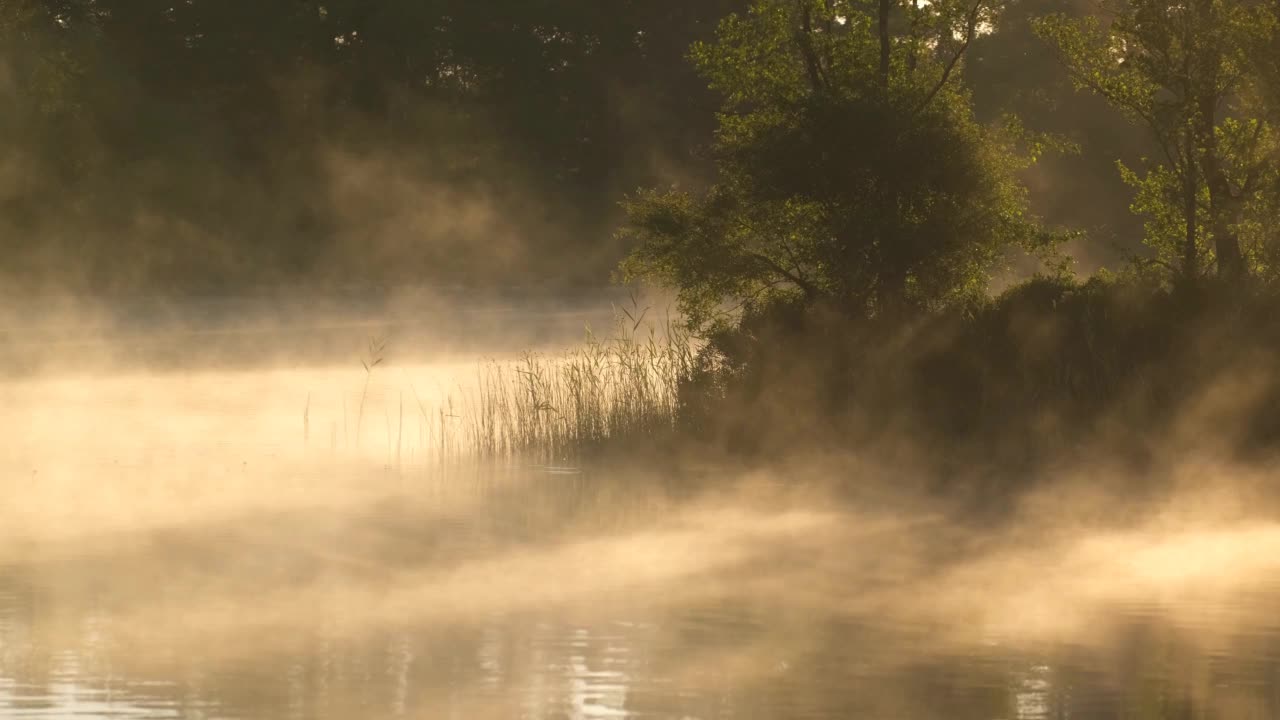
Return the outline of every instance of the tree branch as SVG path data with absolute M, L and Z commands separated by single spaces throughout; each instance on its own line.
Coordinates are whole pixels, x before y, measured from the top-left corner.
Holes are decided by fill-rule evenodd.
M 747 256 L 780 275 L 788 281 L 796 285 L 805 295 L 807 300 L 815 300 L 819 294 L 817 288 L 800 274 L 789 271 L 774 260 L 758 252 L 749 251 Z
M 780 275 L 784 280 L 792 283 L 804 293 L 807 299 L 812 300 L 816 299 L 820 293 L 817 287 L 805 277 L 798 267 L 792 272 L 760 251 L 745 249 L 743 251 L 748 259 L 752 260 L 766 269 Z M 747 222 L 739 218 L 735 221 L 741 230 L 753 236 L 757 235 L 756 230 Z M 790 255 L 790 249 L 783 243 L 784 250 Z
M 1262 168 L 1262 163 L 1254 162 L 1247 173 L 1241 187 L 1240 197 L 1243 198 L 1248 196 L 1254 189 L 1254 185 L 1257 180 L 1259 172 Z M 1250 149 L 1255 152 L 1259 144 L 1262 130 L 1265 122 L 1260 119 L 1255 121 L 1255 126 L 1253 135 L 1250 142 Z
M 966 26 L 964 40 L 945 65 L 942 75 L 917 108 L 917 113 L 929 105 L 946 84 L 958 63 L 967 50 L 975 36 L 978 22 L 978 17 L 985 0 L 977 0 L 966 16 Z
M 919 6 L 920 0 L 911 0 L 911 5 L 912 9 L 911 13 L 910 34 L 911 35 L 908 59 L 908 73 L 914 74 L 918 64 L 919 48 Z
M 1151 129 L 1156 141 L 1169 164 L 1175 167 L 1182 167 L 1182 161 L 1175 156 L 1166 136 L 1155 116 L 1138 104 L 1127 100 L 1109 90 L 1105 86 L 1089 77 L 1087 73 L 1078 71 L 1059 51 L 1059 60 L 1067 70 L 1070 76 L 1078 85 L 1088 89 L 1123 110 L 1127 110 L 1135 115 Z
M 820 61 L 813 47 L 813 31 L 811 10 L 805 2 L 802 12 L 802 28 L 798 39 L 801 52 L 813 91 L 818 92 L 825 89 L 826 84 L 824 79 Z

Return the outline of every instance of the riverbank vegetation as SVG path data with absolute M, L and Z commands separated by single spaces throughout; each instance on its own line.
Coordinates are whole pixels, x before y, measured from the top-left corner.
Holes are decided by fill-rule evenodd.
M 993 31 L 1006 9 L 1000 2 L 879 4 L 766 0 L 722 23 L 717 40 L 695 46 L 691 58 L 722 99 L 713 147 L 718 179 L 706 190 L 645 190 L 629 197 L 623 237 L 633 246 L 623 276 L 671 287 L 692 327 L 710 339 L 682 406 L 691 427 L 745 452 L 776 453 L 817 438 L 844 445 L 887 444 L 946 450 L 941 457 L 1025 462 L 1100 443 L 1138 458 L 1161 449 L 1156 439 L 1223 443 L 1234 451 L 1262 452 L 1277 439 L 1273 361 L 1280 348 L 1275 271 L 1280 183 L 1276 85 L 1280 19 L 1270 7 L 1234 0 L 1201 0 L 1174 8 L 1139 0 L 1116 2 L 1104 20 L 1048 15 L 1030 22 L 1080 91 L 1103 98 L 1143 130 L 1156 152 L 1134 165 L 1118 161 L 1118 174 L 1133 188 L 1132 210 L 1145 222 L 1144 249 L 1114 271 L 1080 279 L 1063 248 L 1075 231 L 1046 225 L 1029 208 L 1024 178 L 1044 153 L 1072 151 L 1068 139 L 1029 132 L 1013 115 L 997 123 L 979 123 L 963 69 L 976 36 Z M 992 297 L 990 279 L 1017 257 L 1033 276 Z
M 1022 19 L 1080 93 L 1106 101 L 1143 134 L 1151 154 L 1136 161 L 1116 157 L 1113 172 L 1131 188 L 1131 210 L 1143 223 L 1142 246 L 1112 269 L 1081 276 L 1070 251 L 1082 233 L 1068 225 L 1050 225 L 1036 212 L 1027 184 L 1042 161 L 1080 151 L 1070 133 L 1037 133 L 1014 113 L 983 119 L 968 71 L 975 43 L 997 32 L 1013 8 L 997 0 L 966 3 L 860 3 L 847 0 L 760 0 L 721 21 L 715 37 L 692 45 L 690 62 L 720 101 L 709 156 L 715 178 L 704 186 L 655 186 L 627 196 L 619 242 L 630 250 L 617 275 L 624 281 L 655 284 L 675 294 L 680 320 L 644 337 L 642 308 L 627 310 L 617 336 L 569 355 L 487 367 L 461 415 L 467 447 L 482 456 L 573 464 L 602 452 L 666 458 L 686 452 L 766 461 L 818 448 L 897 453 L 941 470 L 987 466 L 1014 473 L 1092 453 L 1135 464 L 1152 463 L 1172 447 L 1262 458 L 1280 437 L 1280 386 L 1272 369 L 1279 354 L 1280 144 L 1274 123 L 1280 110 L 1280 15 L 1241 0 L 1202 0 L 1174 10 L 1142 0 L 1117 0 L 1104 22 L 1060 13 Z M 993 291 L 994 278 L 1012 278 L 1001 292 Z
M 459 446 L 489 457 L 537 456 L 550 464 L 621 445 L 664 457 L 687 445 L 737 456 L 772 456 L 803 446 L 928 448 L 942 462 L 1020 463 L 1106 445 L 1138 458 L 1159 452 L 1159 442 L 1211 441 L 1245 454 L 1265 453 L 1277 434 L 1271 360 L 1280 349 L 1274 311 L 1280 291 L 1280 13 L 1253 0 L 1108 0 L 1097 8 L 1068 0 L 753 0 L 623 3 L 606 13 L 594 2 L 319 3 L 155 6 L 134 0 L 19 0 L 0 7 L 0 126 L 0 235 L 7 261 L 0 273 L 17 294 L 46 285 L 74 292 L 234 293 L 249 287 L 309 288 L 446 279 L 469 292 L 523 284 L 593 285 L 609 275 L 673 294 L 679 319 L 649 337 L 637 306 L 618 338 L 563 356 L 488 367 L 464 407 L 418 408 Z

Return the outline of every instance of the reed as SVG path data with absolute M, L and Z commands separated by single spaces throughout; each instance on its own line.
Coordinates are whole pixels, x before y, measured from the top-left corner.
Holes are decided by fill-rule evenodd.
M 364 382 L 360 400 L 356 423 L 356 443 L 358 447 L 361 440 L 361 432 L 365 406 L 374 369 L 383 363 L 386 344 L 386 339 L 370 338 L 367 347 L 366 356 L 360 360 L 365 372 Z
M 551 464 L 577 461 L 587 454 L 672 434 L 680 417 L 681 385 L 691 376 L 695 358 L 694 340 L 679 326 L 668 321 L 661 328 L 644 322 L 644 314 L 622 309 L 616 333 L 603 340 L 589 332 L 584 345 L 560 354 L 527 353 L 514 363 L 489 362 L 479 369 L 478 381 L 459 419 L 472 453 L 485 458 L 511 458 Z
M 574 464 L 595 453 L 635 447 L 642 441 L 658 440 L 675 432 L 680 417 L 682 386 L 692 374 L 697 350 L 695 339 L 669 318 L 663 323 L 646 322 L 647 312 L 621 308 L 615 330 L 605 338 L 588 331 L 583 344 L 559 353 L 526 353 L 514 361 L 487 361 L 479 365 L 473 382 L 461 384 L 435 402 L 426 402 L 410 379 L 403 377 L 417 411 L 418 433 L 404 433 L 404 395 L 399 393 L 399 407 L 387 407 L 388 453 L 399 467 L 406 449 L 425 462 L 501 461 L 551 465 Z M 381 361 L 382 343 L 371 342 L 356 423 L 356 442 L 358 447 L 370 376 Z M 391 433 L 389 416 L 394 409 L 398 415 L 397 432 Z

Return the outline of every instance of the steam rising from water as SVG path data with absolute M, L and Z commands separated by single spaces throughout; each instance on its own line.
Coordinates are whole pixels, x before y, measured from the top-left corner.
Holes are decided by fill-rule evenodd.
M 1274 601 L 1280 594 L 1280 527 L 1255 502 L 1270 473 L 1206 460 L 1171 464 L 1173 495 L 1129 498 L 1126 478 L 1100 464 L 1027 496 L 1010 517 L 984 521 L 903 488 L 905 470 L 861 461 L 785 462 L 766 472 L 718 468 L 693 496 L 666 492 L 672 481 L 625 466 L 550 473 L 543 468 L 440 469 L 389 458 L 392 412 L 407 381 L 423 392 L 465 383 L 475 359 L 392 364 L 375 377 L 361 443 L 348 440 L 364 372 L 357 366 L 152 372 L 135 369 L 15 377 L 0 385 L 1 470 L 8 502 L 0 508 L 0 715 L 13 714 L 22 692 L 95 699 L 101 687 L 166 682 L 175 689 L 122 691 L 95 712 L 107 717 L 137 700 L 208 707 L 230 716 L 433 716 L 441 706 L 467 717 L 588 716 L 637 712 L 695 717 L 841 716 L 850 709 L 909 717 L 932 716 L 949 703 L 955 717 L 992 717 L 976 701 L 944 700 L 947 691 L 1005 698 L 1023 718 L 1042 716 L 1063 703 L 1056 686 L 1102 703 L 1138 680 L 1117 657 L 1170 651 L 1185 668 L 1203 667 L 1209 657 L 1278 656 Z M 1164 672 L 1160 681 L 1201 707 L 1228 702 L 1199 681 Z M 1231 707 L 1268 713 L 1274 677 L 1255 694 L 1231 695 Z M 339 443 L 339 410 L 346 401 L 349 427 Z

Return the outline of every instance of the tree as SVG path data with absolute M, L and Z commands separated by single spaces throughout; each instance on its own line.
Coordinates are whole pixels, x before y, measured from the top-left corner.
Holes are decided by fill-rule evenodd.
M 0 244 L 10 262 L 0 272 L 25 266 L 14 258 L 42 256 L 42 271 L 15 273 L 56 283 L 165 288 L 178 292 L 272 282 L 322 278 L 328 272 L 357 281 L 513 282 L 533 274 L 562 282 L 598 282 L 621 254 L 616 244 L 600 242 L 619 221 L 618 194 L 661 177 L 705 178 L 709 163 L 694 151 L 710 142 L 714 98 L 684 58 L 692 41 L 712 36 L 716 22 L 747 0 L 492 0 L 297 0 L 270 2 L 126 0 L 0 0 L 0 168 L 23 167 L 0 190 Z M 366 183 L 405 181 L 400 193 L 370 191 L 379 202 L 334 197 L 334 188 L 358 174 L 332 158 L 392 166 Z M 428 217 L 438 188 L 492 210 L 493 223 L 436 223 Z M 423 217 L 413 231 L 382 209 Z M 501 231 L 513 236 L 500 253 L 492 252 Z M 70 276 L 87 267 L 104 283 Z M 388 229 L 375 238 L 368 229 L 375 224 Z
M 714 43 L 695 45 L 691 56 L 723 101 L 714 153 L 719 181 L 703 195 L 677 190 L 640 192 L 625 203 L 629 220 L 621 233 L 635 248 L 623 267 L 625 277 L 653 279 L 677 289 L 682 309 L 696 326 L 733 321 L 719 312 L 728 303 L 756 312 L 778 304 L 829 305 L 846 317 L 897 317 L 914 310 L 937 308 L 984 291 L 991 266 L 1014 244 L 1029 248 L 1046 239 L 1025 212 L 1025 192 L 1014 176 L 1029 158 L 1016 152 L 1011 135 L 978 124 L 956 72 L 972 39 L 994 20 L 995 7 L 983 0 L 967 5 L 944 3 L 879 4 L 871 13 L 849 0 L 762 0 L 747 14 L 726 18 Z
M 84 71 L 83 58 L 78 56 L 77 42 L 85 38 L 78 20 L 82 9 L 74 0 L 12 0 L 0 5 L 0 96 L 7 107 L 0 114 L 0 120 L 8 120 L 10 127 L 4 128 L 12 133 L 19 123 L 38 124 L 63 115 L 74 114 L 79 99 L 75 96 L 75 83 Z M 29 117 L 20 117 L 25 112 Z
M 1074 21 L 1052 15 L 1041 21 L 1037 30 L 1055 46 L 1078 87 L 1097 93 L 1149 130 L 1161 152 L 1142 172 L 1121 164 L 1122 177 L 1137 190 L 1133 209 L 1146 218 L 1146 241 L 1155 251 L 1154 262 L 1182 283 L 1197 283 L 1212 266 L 1223 280 L 1238 281 L 1262 266 L 1269 244 L 1260 218 L 1275 185 L 1276 131 L 1267 117 L 1258 63 L 1276 37 L 1277 15 L 1273 6 L 1248 0 L 1122 0 L 1110 6 L 1106 25 L 1096 18 Z
M 1156 150 L 1143 128 L 1133 123 L 1101 97 L 1077 92 L 1065 68 L 1034 30 L 1037 19 L 1056 12 L 1077 18 L 1088 16 L 1095 9 L 1092 0 L 1021 0 L 1006 7 L 989 33 L 978 36 L 966 54 L 962 80 L 972 90 L 975 112 L 980 121 L 993 122 L 1012 112 L 1028 126 L 1069 139 L 1075 151 L 1045 155 L 1026 178 L 1032 210 L 1047 224 L 1069 226 L 1084 233 L 1073 249 L 1081 252 L 1079 259 L 1088 269 L 1129 256 L 1142 249 L 1142 220 L 1131 212 L 1129 190 L 1115 168 L 1117 158 L 1133 165 Z

